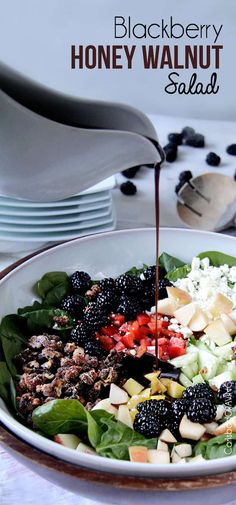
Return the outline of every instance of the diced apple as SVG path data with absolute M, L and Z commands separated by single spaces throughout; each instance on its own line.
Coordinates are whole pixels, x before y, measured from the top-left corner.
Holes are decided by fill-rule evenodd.
M 169 298 L 165 298 L 158 301 L 158 311 L 161 315 L 162 314 L 169 316 L 173 316 L 175 311 L 178 307 L 177 303 L 173 300 Z
M 79 443 L 80 443 L 80 439 L 75 435 L 71 434 L 58 434 L 54 436 L 54 441 L 68 448 L 75 449 L 76 449 Z
M 125 404 L 128 402 L 129 398 L 127 392 L 122 389 L 115 384 L 113 382 L 110 387 L 110 392 L 109 397 L 111 404 L 116 405 Z
M 209 434 L 214 434 L 215 430 L 217 429 L 218 425 L 216 422 L 212 422 L 210 423 L 204 423 L 204 425 L 206 429 L 206 433 Z
M 189 323 L 189 327 L 191 330 L 196 332 L 203 331 L 204 329 L 207 325 L 209 321 L 208 317 L 207 316 L 204 311 L 200 308 L 197 308 L 196 312 L 195 313 Z
M 192 458 L 188 458 L 190 459 L 188 461 L 192 463 L 198 463 L 205 462 L 206 460 L 202 455 L 198 455 Z
M 236 324 L 236 309 L 235 309 L 228 314 L 231 319 L 232 319 L 235 324 Z
M 148 450 L 146 447 L 142 446 L 130 446 L 129 449 L 129 453 L 130 461 L 132 462 L 143 463 L 147 463 L 148 461 Z
M 216 318 L 220 316 L 223 313 L 227 314 L 231 312 L 233 308 L 233 303 L 230 299 L 226 297 L 221 293 L 217 292 L 214 298 L 211 305 L 209 306 L 209 310 L 213 317 Z
M 192 440 L 200 440 L 200 439 L 207 429 L 199 423 L 194 423 L 189 420 L 185 414 L 180 422 L 179 431 L 182 438 L 186 438 Z
M 161 441 L 168 443 L 176 443 L 177 441 L 175 437 L 173 435 L 169 429 L 164 429 L 160 435 L 159 438 Z
M 184 458 L 189 457 L 192 455 L 192 446 L 190 444 L 184 443 L 182 443 L 175 446 L 175 451 L 178 455 L 180 458 Z
M 157 445 L 157 450 L 167 451 L 168 453 L 168 447 L 167 443 L 166 443 L 159 439 Z
M 220 316 L 223 323 L 226 329 L 229 333 L 230 335 L 234 335 L 236 332 L 236 325 L 234 321 L 230 318 L 230 315 L 222 313 Z
M 114 415 L 117 416 L 117 408 L 112 405 L 109 398 L 107 398 L 99 401 L 92 409 L 93 410 L 104 410 L 109 413 Z
M 179 463 L 179 462 L 181 459 L 179 455 L 177 454 L 175 450 L 173 450 L 171 454 L 172 459 L 172 463 Z
M 128 405 L 120 405 L 118 409 L 118 411 L 117 420 L 121 422 L 126 425 L 132 429 L 133 427 L 133 423 L 131 417 L 130 412 L 127 406 Z
M 188 305 L 184 305 L 178 309 L 174 312 L 174 316 L 177 320 L 182 326 L 188 326 L 188 325 L 190 321 L 193 317 L 195 313 L 197 308 L 195 303 L 193 302 L 191 303 L 186 304 Z
M 178 307 L 181 307 L 183 305 L 189 304 L 192 300 L 191 296 L 185 291 L 179 288 L 171 286 L 167 286 L 166 290 L 167 290 L 168 297 L 176 303 Z
M 96 455 L 97 455 L 96 451 L 95 451 L 89 446 L 81 442 L 80 442 L 76 450 L 79 452 L 87 454 Z
M 187 463 L 187 459 L 186 458 L 182 458 L 176 463 L 179 464 L 183 464 Z
M 206 327 L 204 331 L 208 337 L 210 339 L 214 342 L 219 346 L 222 346 L 227 344 L 232 341 L 232 339 L 229 333 L 226 329 L 221 319 L 218 319 L 213 321 Z
M 143 386 L 135 380 L 132 378 L 131 378 L 127 380 L 122 387 L 130 395 L 128 396 L 138 395 L 143 389 L 144 391 L 144 386 Z
M 185 389 L 186 388 L 175 381 L 170 380 L 170 382 L 168 386 L 167 387 L 167 391 L 169 396 L 176 399 L 181 398 L 183 393 Z
M 225 410 L 225 406 L 223 405 L 217 405 L 217 410 L 216 414 L 215 421 L 219 421 L 224 416 Z
M 158 377 L 160 374 L 160 372 L 154 372 L 152 373 L 146 374 L 145 377 L 147 379 L 151 382 L 151 395 L 153 395 L 156 393 L 162 393 L 166 392 L 167 389 L 166 388 L 163 384 L 158 378 Z
M 162 450 L 156 449 L 158 450 L 148 450 L 148 461 L 149 463 L 158 464 L 169 464 L 170 462 L 170 457 L 169 452 L 165 451 L 167 450 Z
M 225 434 L 226 433 L 236 433 L 236 416 L 230 417 L 227 421 L 222 424 L 219 425 L 215 430 L 213 434 L 216 436 Z

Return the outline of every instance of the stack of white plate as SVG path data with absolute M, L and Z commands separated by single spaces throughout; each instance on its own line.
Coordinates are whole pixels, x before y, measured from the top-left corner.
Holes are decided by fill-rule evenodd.
M 109 231 L 115 228 L 116 220 L 114 210 L 112 206 L 112 197 L 111 190 L 115 184 L 115 177 L 111 177 L 76 196 L 55 202 L 42 203 L 0 196 L 0 253 L 10 253 L 34 250 L 45 246 L 86 235 Z

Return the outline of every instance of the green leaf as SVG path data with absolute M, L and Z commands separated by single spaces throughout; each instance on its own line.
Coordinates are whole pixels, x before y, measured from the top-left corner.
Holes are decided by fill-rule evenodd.
M 1 323 L 0 328 L 0 338 L 5 359 L 8 368 L 10 373 L 13 377 L 17 377 L 17 371 L 14 362 L 14 357 L 22 351 L 26 344 L 27 338 L 27 330 L 26 323 L 23 317 L 16 315 L 9 315 L 4 317 Z
M 177 268 L 185 266 L 185 263 L 177 258 L 174 257 L 165 252 L 161 254 L 159 258 L 159 266 L 163 267 L 166 271 L 167 273 Z
M 0 362 L 0 397 L 7 403 L 9 403 L 9 394 L 11 377 L 10 373 L 5 362 Z
M 142 272 L 148 268 L 148 265 L 144 264 L 143 265 L 141 268 L 138 268 L 134 266 L 126 272 L 125 273 L 130 275 L 138 277 Z
M 194 449 L 194 453 L 196 456 L 201 454 L 206 460 L 215 459 L 226 457 L 230 455 L 236 455 L 236 433 L 229 433 L 216 437 L 204 442 L 198 442 Z
M 44 433 L 51 436 L 61 433 L 71 433 L 81 435 L 87 437 L 87 432 L 88 424 L 86 411 L 82 404 L 77 399 L 66 400 L 61 399 L 50 401 L 38 407 L 34 410 L 32 419 L 33 419 L 34 426 Z M 90 438 L 93 438 L 92 434 Z
M 191 270 L 191 266 L 187 264 L 185 265 L 177 268 L 167 273 L 167 275 L 165 276 L 169 281 L 174 282 L 178 280 L 179 279 L 187 277 L 187 276 Z
M 91 414 L 91 412 L 86 411 L 87 417 L 87 421 L 88 425 L 87 432 L 88 439 L 92 447 L 96 448 L 99 444 L 101 439 L 102 433 L 102 429 L 96 421 L 96 420 Z
M 218 267 L 222 265 L 226 264 L 229 266 L 236 266 L 236 257 L 231 256 L 217 251 L 207 251 L 199 254 L 198 257 L 201 259 L 205 258 L 209 258 L 211 266 L 212 265 Z
M 38 282 L 35 287 L 37 295 L 40 296 L 43 301 L 44 305 L 54 307 L 58 307 L 63 298 L 69 293 L 70 289 L 69 279 L 68 275 L 64 272 L 49 272 L 44 275 Z
M 27 328 L 30 333 L 40 332 L 47 329 L 55 329 L 55 331 L 65 331 L 72 328 L 73 324 L 73 319 L 69 316 L 67 312 L 60 309 L 52 308 L 48 308 L 38 302 L 34 302 L 32 306 L 27 307 L 18 310 L 18 313 L 27 320 Z M 61 326 L 59 325 L 55 326 L 55 318 L 62 317 L 67 318 L 67 323 Z

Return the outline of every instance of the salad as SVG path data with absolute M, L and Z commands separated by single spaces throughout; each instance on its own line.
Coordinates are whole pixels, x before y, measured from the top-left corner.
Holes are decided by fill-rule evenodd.
M 236 258 L 215 251 L 201 253 L 188 264 L 163 252 L 159 259 L 159 289 L 158 314 L 155 313 L 155 266 L 143 265 L 141 269 L 135 267 L 118 277 L 93 280 L 87 272 L 77 271 L 70 275 L 64 272 L 48 272 L 39 280 L 34 288 L 37 299 L 31 305 L 18 309 L 18 313 L 5 316 L 0 325 L 0 395 L 14 415 L 28 427 L 58 443 L 77 451 L 116 459 L 153 464 L 176 464 L 194 462 L 236 455 Z M 158 336 L 158 363 L 155 356 L 156 333 Z

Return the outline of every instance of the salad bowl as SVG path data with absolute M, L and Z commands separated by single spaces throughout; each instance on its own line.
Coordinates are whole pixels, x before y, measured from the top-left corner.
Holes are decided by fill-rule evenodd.
M 172 498 L 177 504 L 189 499 L 197 504 L 201 498 L 211 499 L 212 503 L 220 505 L 233 499 L 236 489 L 236 456 L 180 465 L 133 463 L 127 461 L 115 460 L 75 451 L 54 442 L 29 429 L 15 419 L 5 404 L 0 399 L 0 441 L 8 452 L 31 469 L 45 478 L 71 491 L 105 503 L 121 503 L 128 504 L 135 500 L 141 504 L 144 498 L 147 503 L 166 503 Z M 134 266 L 139 267 L 143 264 L 151 265 L 155 263 L 155 229 L 137 229 L 113 232 L 71 241 L 36 254 L 3 272 L 0 283 L 2 298 L 0 317 L 17 312 L 18 307 L 31 304 L 34 298 L 32 288 L 40 277 L 50 271 L 65 271 L 69 274 L 79 269 L 90 273 L 92 278 L 113 277 L 121 274 Z M 220 251 L 228 255 L 235 255 L 235 238 L 207 232 L 167 228 L 160 230 L 159 252 L 163 251 L 188 263 L 202 251 Z

